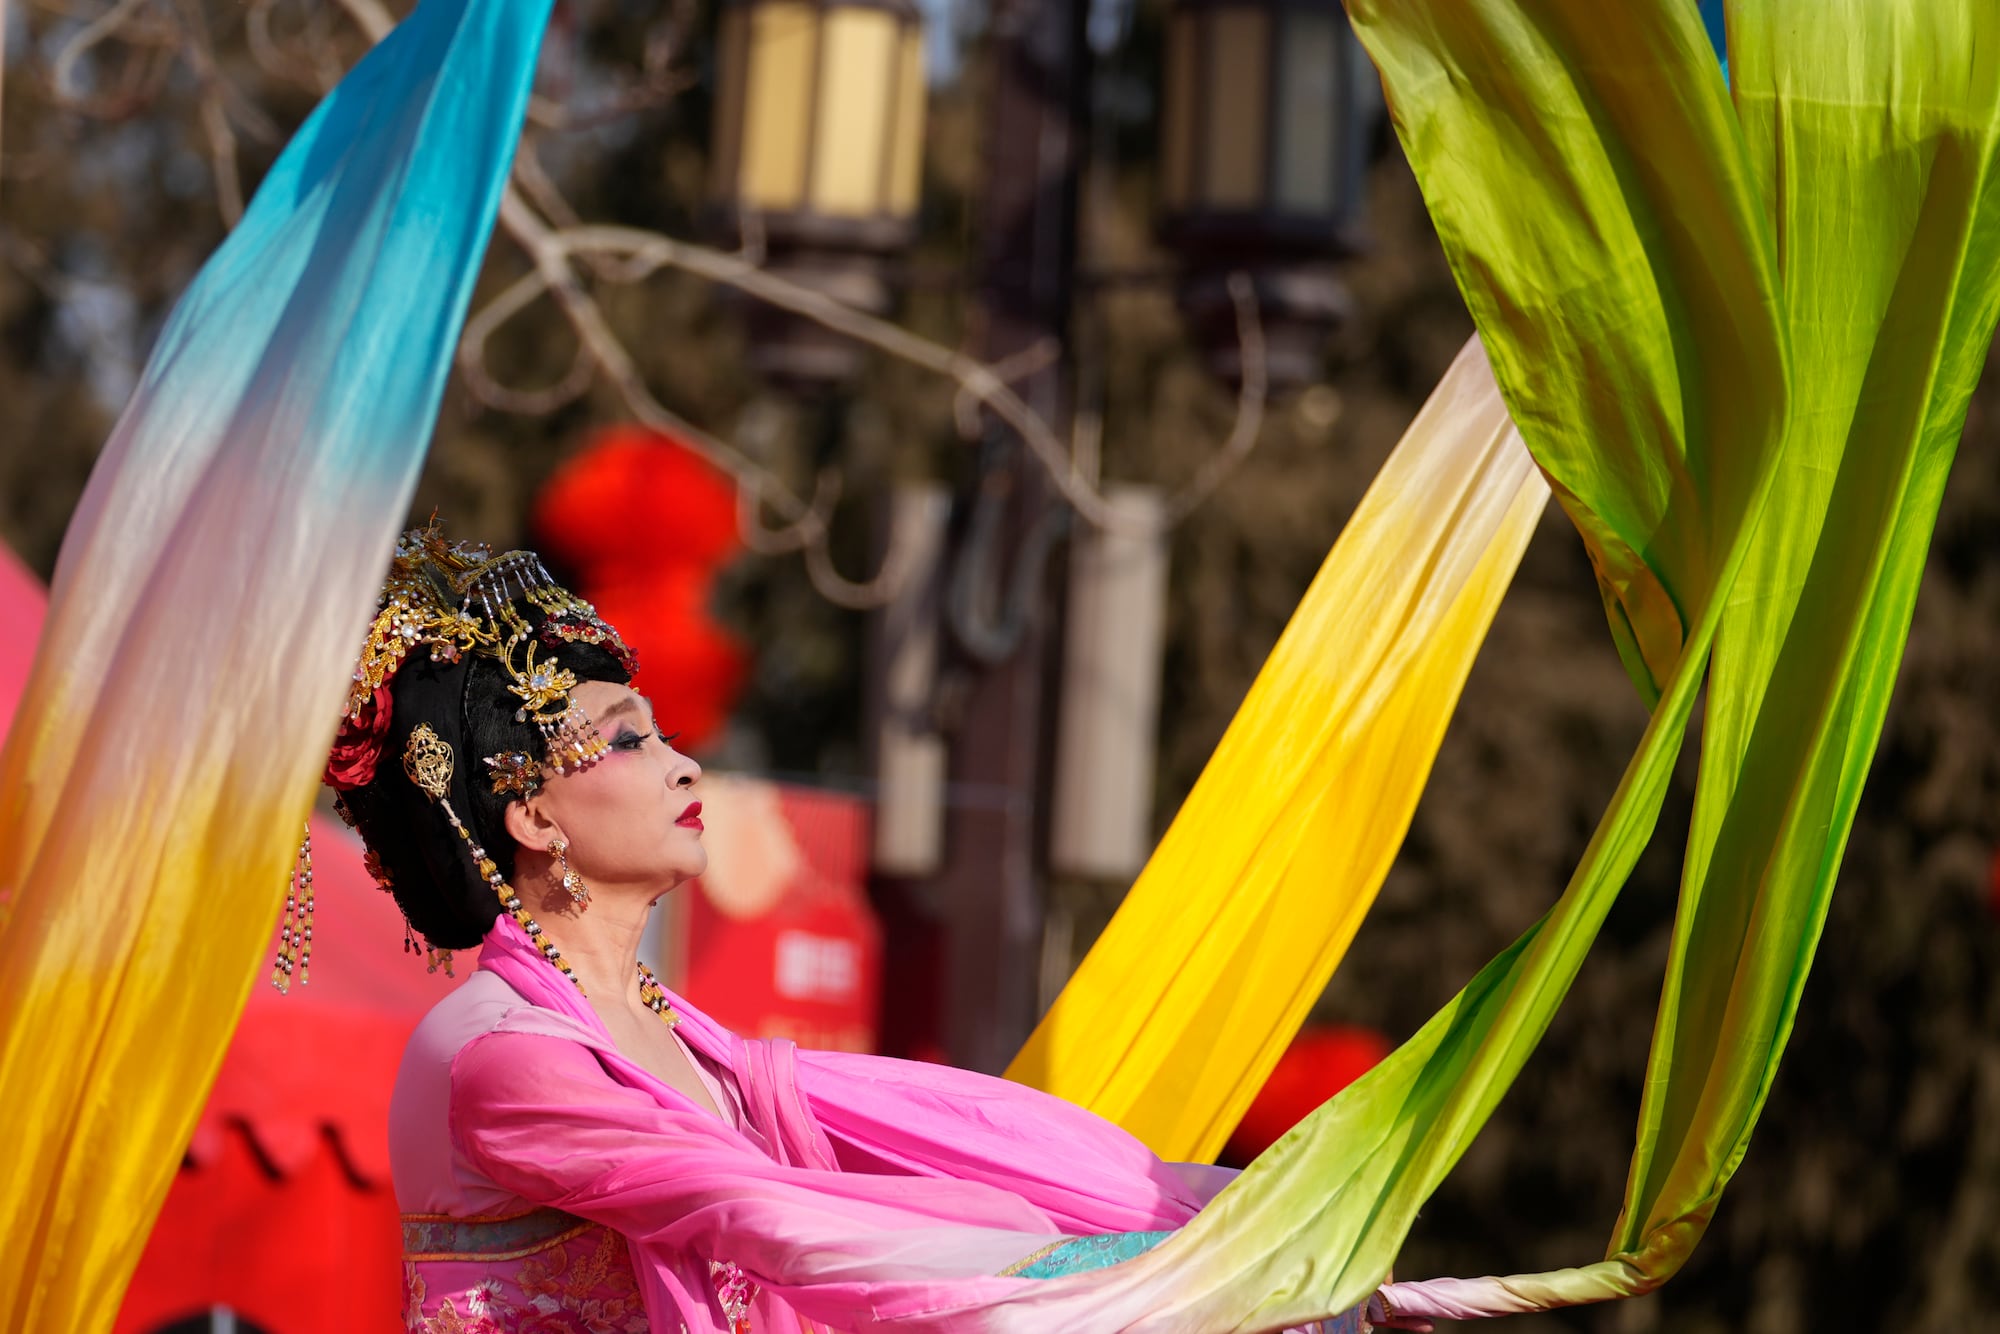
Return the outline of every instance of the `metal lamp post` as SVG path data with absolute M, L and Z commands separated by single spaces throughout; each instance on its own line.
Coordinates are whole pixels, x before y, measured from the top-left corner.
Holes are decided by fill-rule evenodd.
M 1348 305 L 1344 290 L 1330 263 L 1353 252 L 1376 92 L 1373 77 L 1339 0 L 1176 0 L 1168 20 L 1162 102 L 1160 232 L 1185 260 L 1179 301 L 1215 372 L 1234 382 L 1241 375 L 1234 304 L 1226 289 L 1231 272 L 1251 275 L 1265 326 L 1270 383 L 1277 389 L 1297 388 L 1318 378 L 1321 345 Z
M 879 313 L 890 305 L 879 260 L 909 244 L 915 235 L 922 160 L 925 96 L 921 18 L 912 0 L 733 0 L 721 14 L 710 201 L 723 229 L 736 240 L 762 244 L 772 270 L 858 308 Z M 857 369 L 862 353 L 856 345 L 800 320 L 785 318 L 760 303 L 752 306 L 752 361 L 761 372 L 814 387 L 844 381 Z
M 1073 555 L 1069 594 L 1077 603 L 1063 657 L 1062 727 L 1049 691 L 1062 593 L 1046 581 L 1030 592 L 1049 607 L 998 653 L 938 634 L 934 589 L 915 588 L 880 619 L 885 685 L 878 736 L 884 812 L 876 847 L 877 887 L 900 962 L 888 979 L 911 1023 L 904 1041 L 973 1068 L 999 1071 L 1033 1025 L 1043 950 L 1043 867 L 1094 880 L 1128 876 L 1146 849 L 1167 553 L 1152 494 L 1119 493 L 1133 532 L 1085 535 Z M 1337 0 L 1173 0 L 1164 80 L 1161 233 L 1184 257 L 1179 300 L 1213 367 L 1230 379 L 1241 373 L 1230 275 L 1246 270 L 1255 284 L 1274 390 L 1317 380 L 1322 342 L 1347 302 L 1330 264 L 1350 250 L 1375 88 Z M 725 0 L 719 44 L 711 203 L 731 239 L 761 246 L 769 268 L 867 311 L 888 309 L 882 259 L 915 239 L 925 101 L 921 25 L 912 0 Z M 1077 260 L 1078 172 L 1088 134 L 1087 0 L 994 0 L 984 103 L 985 188 L 979 201 L 978 355 L 994 362 L 1067 333 Z M 753 303 L 750 358 L 765 375 L 820 394 L 854 375 L 861 350 L 811 323 Z M 1047 479 L 1023 455 L 996 448 L 978 483 L 993 510 L 988 557 L 1010 567 L 1035 541 L 1058 502 Z M 921 530 L 943 569 L 968 558 L 940 494 L 899 505 L 897 521 Z M 1069 367 L 1060 361 L 1029 373 L 1014 389 L 1059 430 L 1069 412 Z M 944 735 L 928 707 L 937 673 L 949 669 L 955 682 Z M 1071 795 L 1058 815 L 1041 799 L 1052 778 Z

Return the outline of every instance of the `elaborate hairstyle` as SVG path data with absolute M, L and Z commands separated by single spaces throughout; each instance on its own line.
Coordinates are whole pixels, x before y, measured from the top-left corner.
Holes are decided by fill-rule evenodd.
M 545 742 L 532 724 L 515 718 L 519 701 L 509 693 L 509 679 L 499 661 L 477 653 L 455 662 L 411 661 L 397 673 L 388 728 L 382 739 L 386 758 L 366 784 L 341 792 L 339 805 L 372 854 L 371 869 L 393 895 L 411 927 L 431 949 L 454 950 L 476 946 L 504 907 L 437 802 L 416 786 L 397 758 L 405 753 L 418 726 L 427 726 L 459 757 L 449 782 L 450 807 L 462 813 L 475 841 L 510 882 L 514 874 L 514 845 L 504 826 L 505 806 L 534 790 L 535 782 L 519 775 L 542 763 Z M 541 660 L 567 672 L 576 680 L 629 681 L 629 675 L 614 655 L 594 645 L 562 643 Z M 495 791 L 496 766 L 482 764 L 483 758 L 515 756 L 526 762 L 510 770 L 512 790 Z
M 536 790 L 546 774 L 588 765 L 605 753 L 606 744 L 569 694 L 583 680 L 628 682 L 637 666 L 622 641 L 591 607 L 556 584 L 533 552 L 493 554 L 483 545 L 448 543 L 435 523 L 400 539 L 378 610 L 367 637 L 324 780 L 339 792 L 337 807 L 366 843 L 368 867 L 400 907 L 410 928 L 434 958 L 478 944 L 501 911 L 512 911 L 538 936 L 505 883 L 514 873 L 514 847 L 503 823 L 506 805 Z M 431 791 L 417 785 L 404 760 L 421 728 L 444 749 Z M 309 918 L 297 936 L 288 916 L 275 979 L 283 987 L 294 967 L 285 949 L 310 942 Z

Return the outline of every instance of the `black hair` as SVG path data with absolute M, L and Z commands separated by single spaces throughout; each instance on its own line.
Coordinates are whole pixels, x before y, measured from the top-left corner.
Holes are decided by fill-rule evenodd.
M 373 780 L 342 795 L 351 820 L 377 859 L 408 922 L 429 944 L 441 950 L 476 947 L 501 911 L 498 895 L 479 875 L 474 855 L 450 823 L 441 806 L 411 782 L 400 763 L 412 731 L 426 723 L 453 750 L 454 762 L 448 799 L 478 845 L 511 882 L 515 868 L 515 845 L 504 824 L 506 806 L 519 796 L 493 793 L 484 757 L 514 750 L 542 758 L 544 743 L 533 722 L 515 720 L 521 701 L 508 691 L 509 675 L 496 657 L 474 651 L 456 662 L 436 662 L 419 646 L 390 681 L 391 720 Z M 558 664 L 583 680 L 629 683 L 629 676 L 615 655 L 599 646 L 558 641 L 537 649 L 537 662 Z M 533 625 L 540 626 L 540 610 L 516 604 Z

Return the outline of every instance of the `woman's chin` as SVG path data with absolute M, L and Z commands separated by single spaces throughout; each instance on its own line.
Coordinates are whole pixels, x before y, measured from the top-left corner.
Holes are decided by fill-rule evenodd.
M 706 849 L 695 843 L 691 849 L 677 848 L 673 866 L 668 876 L 670 891 L 681 887 L 705 874 L 709 867 L 709 859 Z

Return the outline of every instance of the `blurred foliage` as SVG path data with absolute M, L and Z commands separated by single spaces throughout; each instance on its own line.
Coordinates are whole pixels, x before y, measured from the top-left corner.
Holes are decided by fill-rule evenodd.
M 1653 1299 L 1517 1322 L 1531 1331 L 1974 1330 L 2000 1318 L 2000 932 L 1988 891 L 2000 808 L 2000 380 L 1975 399 L 1894 707 L 1785 1065 L 1749 1155 L 1689 1269 Z M 0 535 L 46 575 L 90 464 L 172 299 L 223 235 L 193 75 L 148 49 L 107 44 L 78 67 L 94 97 L 138 87 L 145 95 L 86 114 L 55 105 L 48 80 L 56 50 L 97 12 L 47 0 L 11 9 L 0 187 L 0 388 L 11 428 L 0 444 Z M 1556 896 L 1595 824 L 1644 721 L 1609 641 L 1580 544 L 1551 510 L 1474 671 L 1402 857 L 1320 1012 L 1405 1036 Z M 1370 191 L 1373 249 L 1349 267 L 1355 315 L 1327 346 L 1325 382 L 1274 411 L 1258 452 L 1176 535 L 1157 804 L 1162 825 L 1185 795 L 1334 536 L 1470 327 L 1406 169 L 1387 143 Z M 1411 1276 L 1550 1268 L 1598 1257 L 1617 1210 L 1673 907 L 1694 762 L 1692 749 L 1661 828 L 1540 1053 L 1420 1222 L 1401 1269 Z M 874 506 L 889 480 L 922 474 L 960 481 L 971 465 L 943 382 L 880 357 L 839 400 L 798 404 L 759 386 L 745 369 L 738 307 L 696 281 L 670 274 L 600 295 L 663 402 L 802 482 L 820 462 L 838 460 L 849 480 L 835 554 L 850 574 L 869 571 Z M 541 161 L 584 218 L 700 234 L 711 8 L 646 0 L 564 0 L 545 57 L 544 92 L 584 108 L 670 23 L 686 91 L 666 102 L 571 132 L 540 134 Z M 724 614 L 757 650 L 757 670 L 721 758 L 736 766 L 861 777 L 862 621 L 815 596 L 794 559 L 744 559 L 717 591 Z M 1104 414 L 1104 476 L 1172 483 L 1189 475 L 1228 430 L 1232 399 L 1205 374 L 1160 283 L 1083 284 L 1072 338 L 1080 404 Z M 500 544 L 521 541 L 540 480 L 616 409 L 601 393 L 539 420 L 487 411 L 454 384 L 413 509 Z M 1148 232 L 1157 5 L 1107 21 L 1083 219 L 1086 272 L 1145 273 L 1164 264 Z M 904 322 L 943 343 L 960 344 L 978 319 L 965 296 L 983 128 L 976 46 L 958 76 L 933 90 L 922 245 L 902 262 Z M 247 186 L 309 107 L 311 94 L 253 61 L 243 6 L 190 0 L 239 99 L 231 114 Z M 277 42 L 331 68 L 359 47 L 328 0 L 283 0 L 270 11 Z M 573 347 L 545 311 L 518 322 L 495 346 L 495 366 L 516 384 L 556 381 Z M 1110 888 L 1059 883 L 1053 905 L 1081 950 L 1117 902 Z M 482 298 L 523 271 L 506 239 L 496 240 Z

